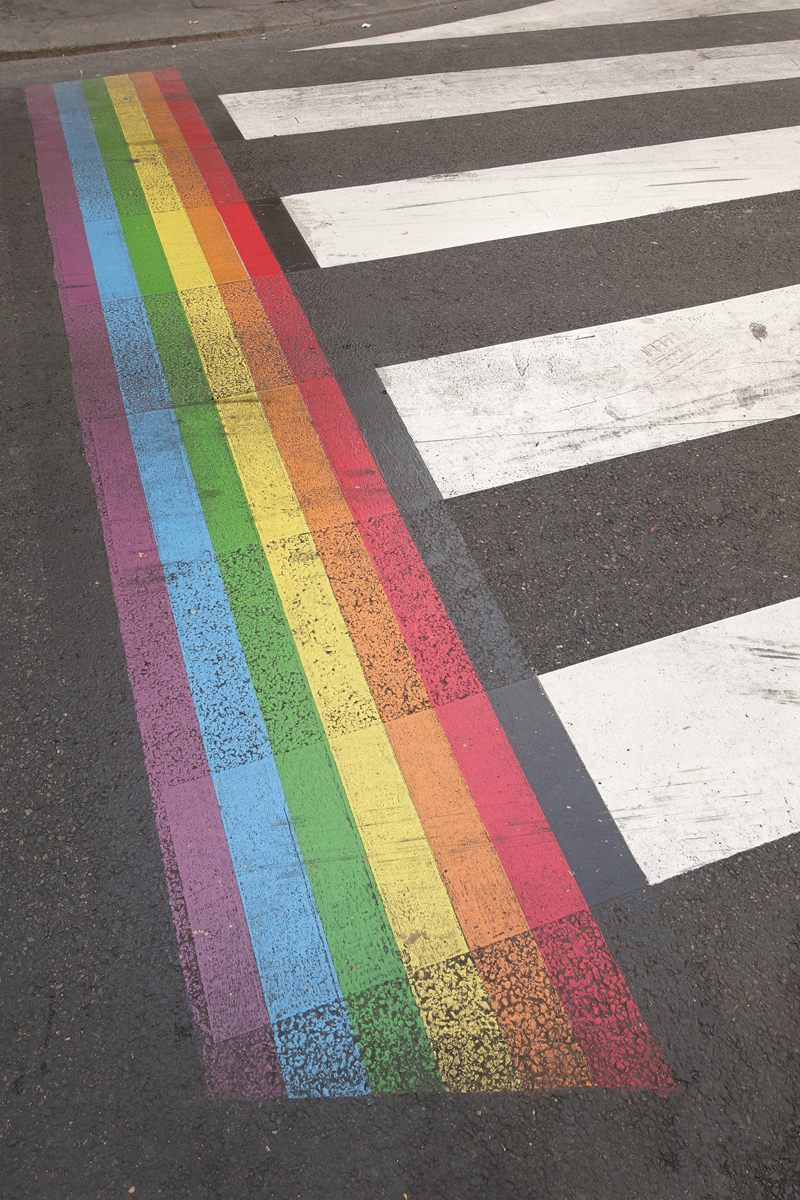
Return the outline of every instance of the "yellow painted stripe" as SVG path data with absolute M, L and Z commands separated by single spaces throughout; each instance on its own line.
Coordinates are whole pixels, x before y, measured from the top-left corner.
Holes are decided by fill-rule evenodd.
M 242 400 L 257 401 L 258 397 L 253 379 L 244 361 L 223 300 L 216 285 L 181 289 L 179 294 L 215 400 L 219 402 Z M 167 248 L 170 244 L 168 240 L 161 240 L 171 269 L 173 265 Z M 156 226 L 161 238 L 161 229 Z
M 472 1078 L 503 1090 L 522 1086 L 461 929 L 310 532 L 276 444 L 263 406 L 255 402 L 255 385 L 193 227 L 159 149 L 153 150 L 151 128 L 128 76 L 105 78 L 126 142 L 139 147 L 136 169 L 217 403 L 223 426 L 360 834 L 447 1087 L 462 1091 Z M 482 1063 L 480 1073 L 464 1059 L 470 1045 Z

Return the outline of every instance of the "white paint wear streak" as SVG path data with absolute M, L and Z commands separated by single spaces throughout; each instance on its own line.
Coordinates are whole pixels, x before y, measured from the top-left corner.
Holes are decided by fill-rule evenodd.
M 568 28 L 583 28 L 604 25 L 701 18 L 752 13 L 795 10 L 800 8 L 800 0 L 676 0 L 606 0 L 601 4 L 596 0 L 546 0 L 546 2 L 500 13 L 355 40 L 303 48 L 307 50 L 335 49 L 365 45 L 381 45 L 509 34 Z
M 445 498 L 745 427 L 800 413 L 800 285 L 705 305 L 382 368 L 378 373 Z
M 732 85 L 800 76 L 800 41 L 770 43 L 445 73 L 316 86 L 224 94 L 220 98 L 245 139 L 252 139 L 435 119 L 596 100 L 612 97 Z
M 319 263 L 325 267 L 431 251 L 456 246 L 617 220 L 800 188 L 800 126 L 641 147 L 545 161 L 285 196 L 286 206 Z
M 800 600 L 794 599 L 546 674 L 540 679 L 645 875 L 653 883 L 800 831 L 800 800 L 798 784 L 798 746 L 800 742 Z

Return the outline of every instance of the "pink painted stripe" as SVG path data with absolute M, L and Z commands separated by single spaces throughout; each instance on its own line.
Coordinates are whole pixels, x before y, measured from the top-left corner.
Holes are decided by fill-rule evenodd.
M 101 311 L 96 303 L 77 309 L 68 294 L 75 285 L 90 290 L 96 285 L 52 88 L 46 85 L 28 88 L 28 100 L 37 148 L 37 161 L 74 367 L 73 379 L 86 450 L 94 478 L 131 683 L 135 701 L 183 966 L 198 1028 L 215 1044 L 232 1040 L 257 1047 L 258 1060 L 238 1073 L 248 1079 L 248 1094 L 285 1095 L 260 982 L 185 671 Z M 231 1080 L 214 1077 L 207 1080 L 210 1092 L 230 1094 Z M 237 1058 L 207 1051 L 206 1063 L 213 1070 Z M 68 254 L 55 234 L 66 226 L 70 229 Z
M 58 256 L 63 282 L 60 286 L 70 306 L 84 305 L 99 302 L 99 295 L 93 272 L 87 272 L 84 252 L 85 236 L 83 225 L 63 224 L 55 227 L 54 233 L 58 251 Z
M 165 814 L 183 890 L 205 996 L 212 1039 L 217 1042 L 264 1026 L 266 1010 L 220 814 L 196 719 L 126 417 L 92 424 L 96 462 L 106 508 L 107 542 L 117 605 L 151 788 Z
M 533 929 L 533 935 L 570 1020 L 576 1037 L 600 1086 L 628 1089 L 650 1089 L 667 1096 L 676 1086 L 670 1070 L 643 1019 L 591 912 L 584 910 L 550 925 Z
M 243 257 L 243 261 L 251 276 L 255 290 L 264 309 L 269 315 L 269 319 L 277 339 L 298 383 L 332 376 L 328 363 L 289 284 L 282 274 L 271 274 L 267 277 L 261 278 L 254 275 L 247 260 Z M 380 478 L 381 486 L 386 493 L 385 486 Z
M 481 692 L 481 684 L 462 643 L 456 634 L 444 605 L 400 514 L 395 510 L 369 520 L 358 522 L 358 527 L 379 578 L 432 703 L 436 708 Z M 330 455 L 329 446 L 323 438 L 324 449 Z
M 284 277 L 269 271 L 269 278 L 253 281 L 357 525 L 461 770 L 536 936 L 541 933 L 556 985 L 598 1079 L 620 1087 L 652 1087 L 663 1092 L 673 1086 L 670 1072 L 648 1032 L 500 725 L 404 522 L 312 332 Z M 235 203 L 235 183 L 221 155 L 205 133 L 196 132 L 201 119 L 176 70 L 154 73 L 212 193 Z M 580 922 L 581 937 L 570 936 L 574 922 Z

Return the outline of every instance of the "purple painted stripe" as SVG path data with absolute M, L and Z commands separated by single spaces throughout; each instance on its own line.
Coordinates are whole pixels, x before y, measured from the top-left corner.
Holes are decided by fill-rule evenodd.
M 215 1042 L 263 1028 L 267 1018 L 264 1000 L 231 859 L 191 697 L 126 418 L 92 423 L 97 468 L 106 507 L 106 524 L 116 599 L 151 786 L 166 814 L 189 917 L 207 1008 L 211 1035 Z
M 36 140 L 37 161 L 73 364 L 73 380 L 85 447 L 96 488 L 130 678 L 136 706 L 182 960 L 197 1025 L 204 1034 L 209 1093 L 247 1098 L 285 1094 L 249 935 L 197 721 L 117 381 L 102 312 L 96 302 L 76 307 L 77 294 L 96 297 L 96 285 L 73 179 L 51 87 L 45 85 L 28 88 L 28 101 Z M 229 1042 L 231 1052 L 220 1051 Z
M 85 236 L 83 225 L 64 225 L 54 227 L 54 232 L 63 280 L 59 285 L 62 290 L 66 290 L 68 302 L 71 306 L 88 304 L 99 301 L 99 292 L 92 272 L 87 273 L 84 254 Z

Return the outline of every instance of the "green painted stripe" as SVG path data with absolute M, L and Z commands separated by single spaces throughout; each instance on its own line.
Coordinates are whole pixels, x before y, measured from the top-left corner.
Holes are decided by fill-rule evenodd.
M 372 1091 L 443 1090 L 435 1060 L 335 764 L 215 405 L 194 341 L 138 180 L 124 165 L 134 166 L 103 80 L 91 80 L 82 85 L 114 195 L 126 215 L 122 225 L 147 311 L 242 647 L 271 742 L 286 799 Z
M 166 293 L 145 295 L 144 302 L 151 328 L 158 331 L 157 346 L 173 404 L 176 409 L 188 406 L 212 405 L 213 401 L 212 393 L 179 296 L 174 289 Z M 173 280 L 170 274 L 170 287 Z M 134 269 L 138 271 L 134 261 Z

